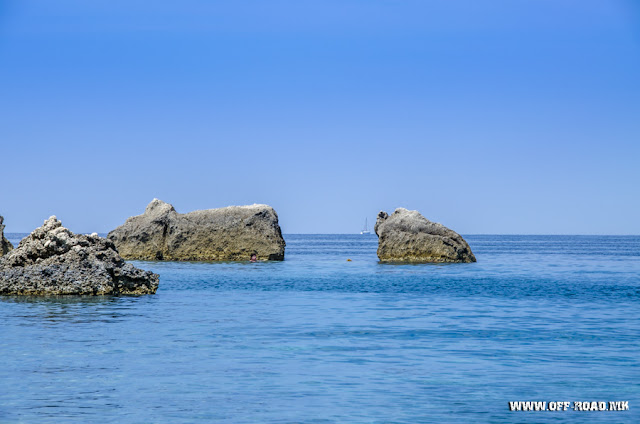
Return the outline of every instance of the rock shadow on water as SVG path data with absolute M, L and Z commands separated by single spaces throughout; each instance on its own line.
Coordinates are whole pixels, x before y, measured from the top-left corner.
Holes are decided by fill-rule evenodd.
M 20 304 L 56 304 L 60 305 L 67 304 L 73 305 L 84 304 L 105 304 L 117 302 L 120 296 L 108 295 L 51 295 L 47 296 L 31 295 L 5 295 L 0 297 L 0 302 Z M 142 297 L 138 295 L 127 295 L 121 297 Z
M 20 312 L 23 325 L 27 326 L 44 324 L 55 325 L 62 323 L 78 324 L 95 323 L 112 323 L 130 319 L 133 316 L 141 316 L 139 312 L 139 302 L 145 303 L 154 302 L 153 296 L 147 296 L 129 295 L 125 296 L 103 295 L 96 296 L 92 295 L 52 295 L 48 296 L 28 295 L 9 295 L 0 297 L 0 305 L 15 305 Z
M 221 270 L 236 269 L 244 271 L 254 270 L 259 271 L 273 270 L 281 268 L 285 262 L 281 261 L 260 261 L 256 262 L 246 261 L 163 261 L 133 260 L 128 262 L 137 267 L 142 267 L 164 275 L 167 272 L 171 273 L 176 272 L 181 272 L 189 274 L 196 273 L 205 270 Z
M 444 262 L 416 262 L 394 261 L 378 261 L 376 265 L 382 266 L 399 267 L 397 266 L 415 267 L 419 268 L 420 267 L 464 267 L 473 266 L 475 263 L 466 263 Z
M 470 267 L 474 268 L 478 267 L 478 263 L 464 263 L 442 262 L 437 263 L 431 262 L 424 263 L 418 262 L 380 261 L 376 263 L 376 273 L 388 275 L 393 274 L 398 275 L 407 274 L 415 277 L 430 278 L 429 276 L 444 275 L 465 275 L 469 272 L 474 272 L 468 268 Z

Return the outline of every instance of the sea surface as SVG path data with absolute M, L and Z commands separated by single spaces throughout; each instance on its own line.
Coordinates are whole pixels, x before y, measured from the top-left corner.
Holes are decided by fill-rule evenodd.
M 376 258 L 376 235 L 286 235 L 286 261 L 267 263 L 214 263 L 132 262 L 162 275 L 157 295 L 134 297 L 0 297 L 0 423 L 211 423 L 385 423 L 640 422 L 640 236 L 465 236 L 478 260 L 475 264 L 419 265 L 380 264 Z M 509 412 L 508 401 L 629 401 L 629 411 Z M 21 235 L 7 235 L 16 246 Z

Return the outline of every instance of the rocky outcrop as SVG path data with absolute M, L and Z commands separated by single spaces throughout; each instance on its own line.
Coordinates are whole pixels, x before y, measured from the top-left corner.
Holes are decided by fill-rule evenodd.
M 375 226 L 375 231 L 379 238 L 379 243 L 377 253 L 381 262 L 411 262 L 434 263 L 457 262 L 477 262 L 467 242 L 459 234 L 440 224 L 429 221 L 417 211 L 412 211 L 402 208 L 397 208 L 393 214 L 389 215 L 385 212 L 379 212 Z
M 194 261 L 249 260 L 252 254 L 256 254 L 259 260 L 283 260 L 285 244 L 278 221 L 278 217 L 274 209 L 267 205 L 233 206 L 218 209 L 200 210 L 184 214 L 177 213 L 173 206 L 155 198 L 147 207 L 143 214 L 129 218 L 125 223 L 108 234 L 108 239 L 112 241 L 123 258 L 147 260 Z
M 13 247 L 11 243 L 5 238 L 4 234 L 4 230 L 5 226 L 3 224 L 4 219 L 1 215 L 0 218 L 0 257 L 7 254 L 7 253 L 13 249 Z
M 77 235 L 62 226 L 61 222 L 53 216 L 22 240 L 18 247 L 0 259 L 0 295 L 105 295 L 128 294 L 151 294 L 156 292 L 159 278 L 157 274 L 141 270 L 125 262 L 118 254 L 112 242 L 97 235 Z

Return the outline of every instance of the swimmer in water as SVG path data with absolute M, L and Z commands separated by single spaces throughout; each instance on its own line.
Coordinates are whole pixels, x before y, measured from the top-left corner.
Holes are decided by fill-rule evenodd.
M 257 262 L 257 256 L 254 252 L 254 254 L 252 254 L 250 258 L 250 262 L 254 262 L 253 263 Z

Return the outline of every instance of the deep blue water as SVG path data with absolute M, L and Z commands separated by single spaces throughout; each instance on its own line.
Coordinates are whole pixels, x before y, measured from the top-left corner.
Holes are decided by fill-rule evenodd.
M 286 261 L 269 263 L 187 263 L 133 262 L 162 275 L 157 295 L 137 297 L 0 298 L 0 423 L 23 422 L 51 423 L 68 422 L 140 423 L 215 422 L 251 423 L 594 422 L 640 422 L 640 236 L 466 236 L 479 263 L 439 265 L 391 265 L 377 263 L 375 235 L 287 235 Z M 569 401 L 629 401 L 629 412 L 509 412 L 508 400 Z

